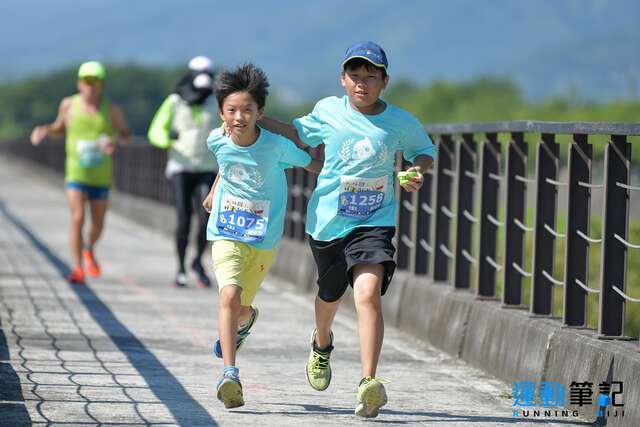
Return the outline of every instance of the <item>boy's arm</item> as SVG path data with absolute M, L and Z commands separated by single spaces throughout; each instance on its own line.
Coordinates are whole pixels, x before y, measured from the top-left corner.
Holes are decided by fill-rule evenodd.
M 313 159 L 309 164 L 303 168 L 308 171 L 316 174 L 320 174 L 321 171 L 324 163 L 324 159 Z
M 415 176 L 411 176 L 406 182 L 401 182 L 400 184 L 402 188 L 409 192 L 414 192 L 419 190 L 423 186 L 424 179 L 422 174 L 432 167 L 433 163 L 433 157 L 426 155 L 419 155 L 415 157 L 413 162 L 413 166 L 404 171 L 409 173 L 413 172 Z
M 66 127 L 66 120 L 71 103 L 71 97 L 66 97 L 60 102 L 56 119 L 50 124 L 36 126 L 32 131 L 30 137 L 31 143 L 35 146 L 39 145 L 46 137 L 63 137 Z
M 418 155 L 414 160 L 412 168 L 409 168 L 409 170 L 413 168 L 415 170 L 421 174 L 431 168 L 433 164 L 433 157 L 426 155 Z
M 202 205 L 206 212 L 210 213 L 211 212 L 212 204 L 212 200 L 214 192 L 220 177 L 220 174 L 217 174 L 214 182 L 208 195 L 207 195 L 203 201 Z
M 274 133 L 281 135 L 290 140 L 294 142 L 298 147 L 302 149 L 306 149 L 309 145 L 303 143 L 300 139 L 296 128 L 292 124 L 283 122 L 273 118 L 264 116 L 258 121 L 258 125 Z

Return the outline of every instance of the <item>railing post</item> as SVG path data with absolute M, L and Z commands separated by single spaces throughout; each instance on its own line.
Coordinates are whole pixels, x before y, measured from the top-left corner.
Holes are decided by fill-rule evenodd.
M 499 228 L 497 221 L 498 215 L 498 198 L 500 186 L 500 145 L 497 138 L 497 133 L 487 133 L 487 140 L 482 143 L 480 166 L 480 187 L 479 192 L 481 196 L 479 226 L 479 248 L 478 263 L 477 296 L 481 298 L 495 298 L 497 265 L 496 260 L 496 244 Z
M 398 184 L 397 186 L 399 191 L 398 204 L 399 215 L 398 224 L 397 249 L 398 247 L 397 260 L 397 265 L 399 269 L 408 270 L 413 271 L 415 256 L 414 251 L 416 246 L 414 213 L 416 209 L 416 206 L 414 194 L 403 190 Z M 401 159 L 401 170 L 405 170 L 412 164 Z
M 424 180 L 422 188 L 418 192 L 416 208 L 417 209 L 416 228 L 416 245 L 414 267 L 414 274 L 423 275 L 429 273 L 430 257 L 433 253 L 431 225 L 434 214 L 432 201 L 434 177 L 435 173 L 433 168 L 423 174 Z
M 631 148 L 625 136 L 613 135 L 611 141 L 607 144 L 605 153 L 604 196 L 605 201 L 603 209 L 603 243 L 601 263 L 601 290 L 600 294 L 598 332 L 601 338 L 623 338 L 624 332 L 624 316 L 625 300 L 612 288 L 615 286 L 625 292 L 626 288 L 626 270 L 627 248 L 615 235 L 627 240 L 629 213 L 629 198 L 626 190 L 617 184 L 628 185 L 630 168 Z
M 523 277 L 514 267 L 514 265 L 523 266 L 525 235 L 525 231 L 517 226 L 516 221 L 524 223 L 525 219 L 527 183 L 516 178 L 527 176 L 528 152 L 528 145 L 524 140 L 524 135 L 520 132 L 514 132 L 508 146 L 505 182 L 506 180 L 506 202 L 504 248 L 505 248 L 502 302 L 505 306 L 520 306 L 522 302 L 522 295 Z
M 451 202 L 451 195 L 452 181 L 455 176 L 451 169 L 455 155 L 455 150 L 451 135 L 442 134 L 438 146 L 438 154 L 436 162 L 436 169 L 437 173 L 435 178 L 436 192 L 435 218 L 434 225 L 434 232 L 432 233 L 435 237 L 434 245 L 433 268 L 432 267 L 434 281 L 448 281 L 449 261 L 452 257 L 449 252 L 450 218 L 446 214 Z
M 535 315 L 551 315 L 553 298 L 553 283 L 543 274 L 553 275 L 553 264 L 555 253 L 555 237 L 548 228 L 555 230 L 556 219 L 557 187 L 546 179 L 556 180 L 558 167 L 559 147 L 555 140 L 555 134 L 542 134 L 542 142 L 538 144 L 537 150 L 536 169 L 537 184 L 533 256 L 533 276 L 531 292 L 531 313 Z
M 470 277 L 471 267 L 475 260 L 472 256 L 472 245 L 473 225 L 476 220 L 473 216 L 473 193 L 475 182 L 476 144 L 473 134 L 462 134 L 462 138 L 457 147 L 458 151 L 456 171 L 457 177 L 457 209 L 456 232 L 455 236 L 456 244 L 454 283 L 455 289 L 470 289 Z
M 569 173 L 567 236 L 567 243 L 565 255 L 565 283 L 563 303 L 563 323 L 568 326 L 579 327 L 585 327 L 587 323 L 587 291 L 577 283 L 587 284 L 589 253 L 589 242 L 578 233 L 589 237 L 590 207 L 591 189 L 586 184 L 591 184 L 592 148 L 588 143 L 587 134 L 574 134 L 568 157 Z

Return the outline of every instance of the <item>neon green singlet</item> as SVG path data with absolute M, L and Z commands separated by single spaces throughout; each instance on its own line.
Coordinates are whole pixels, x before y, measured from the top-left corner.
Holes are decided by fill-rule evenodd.
M 110 118 L 108 102 L 103 98 L 98 113 L 86 113 L 81 107 L 79 95 L 72 96 L 71 114 L 66 131 L 66 148 L 65 181 L 95 186 L 107 187 L 111 186 L 111 156 L 106 155 L 100 151 L 99 140 L 101 135 L 113 135 L 113 128 Z

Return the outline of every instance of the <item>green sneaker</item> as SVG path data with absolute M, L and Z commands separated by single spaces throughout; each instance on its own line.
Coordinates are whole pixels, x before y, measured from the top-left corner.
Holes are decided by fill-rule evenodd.
M 358 387 L 357 396 L 357 405 L 355 409 L 355 415 L 367 418 L 373 418 L 378 417 L 379 409 L 387 403 L 387 397 L 384 385 L 382 384 L 389 382 L 381 378 L 375 378 L 370 376 L 362 379 Z
M 330 384 L 332 372 L 330 365 L 330 356 L 333 349 L 333 333 L 330 332 L 331 345 L 324 351 L 319 351 L 315 343 L 316 332 L 315 328 L 311 336 L 311 349 L 308 362 L 306 366 L 306 373 L 309 384 L 314 390 L 321 391 L 327 389 Z

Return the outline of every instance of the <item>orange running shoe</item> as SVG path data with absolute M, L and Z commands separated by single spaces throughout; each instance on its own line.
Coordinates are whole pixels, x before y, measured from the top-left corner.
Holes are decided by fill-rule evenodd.
M 68 282 L 72 284 L 84 284 L 85 280 L 84 279 L 84 273 L 81 266 L 78 265 L 68 274 L 66 278 L 67 278 Z
M 83 258 L 86 268 L 88 274 L 93 277 L 98 277 L 100 274 L 100 267 L 96 260 L 92 251 L 88 249 L 84 249 L 82 253 L 83 253 Z

